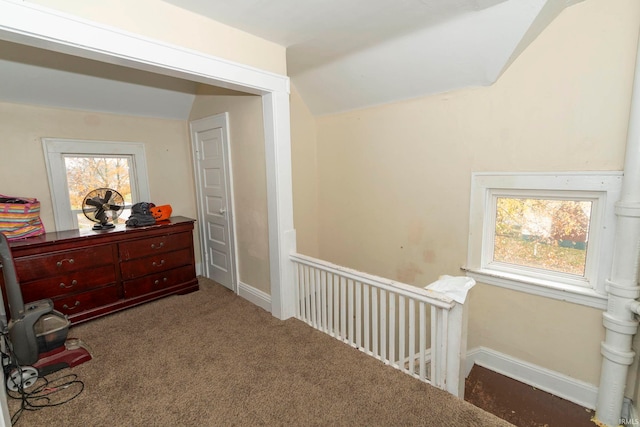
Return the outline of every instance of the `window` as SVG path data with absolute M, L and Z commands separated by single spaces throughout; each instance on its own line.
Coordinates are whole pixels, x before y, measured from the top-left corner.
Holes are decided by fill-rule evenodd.
M 103 187 L 115 189 L 122 195 L 125 201 L 125 210 L 118 220 L 123 221 L 129 216 L 131 204 L 139 201 L 150 200 L 144 146 L 140 143 L 67 140 L 44 138 L 43 143 L 55 216 L 56 230 L 64 230 L 82 228 L 89 228 L 94 224 L 82 214 L 82 205 L 84 198 L 91 190 Z
M 124 198 L 125 208 L 117 219 L 113 220 L 116 224 L 124 221 L 129 217 L 132 200 L 130 174 L 133 164 L 133 156 L 120 156 L 63 154 L 70 202 L 70 208 L 79 229 L 90 229 L 95 223 L 87 218 L 83 212 L 83 205 L 85 197 L 91 191 L 98 188 L 108 188 L 115 189 Z
M 469 247 L 466 270 L 468 275 L 481 282 L 601 308 L 606 307 L 605 282 L 610 271 L 615 222 L 614 205 L 619 198 L 622 173 L 608 173 L 515 174 L 503 173 L 475 173 L 472 177 Z

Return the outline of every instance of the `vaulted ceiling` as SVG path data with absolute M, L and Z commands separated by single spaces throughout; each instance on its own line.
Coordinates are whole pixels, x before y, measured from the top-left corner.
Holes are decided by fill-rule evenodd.
M 287 69 L 293 83 L 313 113 L 322 115 L 467 87 L 492 84 L 512 62 L 563 9 L 582 0 L 278 0 L 162 0 L 287 47 Z M 197 84 L 160 76 L 152 76 L 113 66 L 103 67 L 89 61 L 5 43 L 0 44 L 0 80 L 13 82 L 0 88 L 0 100 L 148 116 L 175 118 L 187 118 Z

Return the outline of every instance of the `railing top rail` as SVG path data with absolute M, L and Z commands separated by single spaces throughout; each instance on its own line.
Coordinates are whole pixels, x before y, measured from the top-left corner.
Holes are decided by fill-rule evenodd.
M 357 270 L 341 266 L 305 255 L 297 253 L 290 253 L 290 259 L 295 262 L 328 271 L 355 280 L 393 292 L 425 302 L 433 306 L 449 310 L 457 304 L 454 300 L 442 293 L 425 289 L 362 272 Z

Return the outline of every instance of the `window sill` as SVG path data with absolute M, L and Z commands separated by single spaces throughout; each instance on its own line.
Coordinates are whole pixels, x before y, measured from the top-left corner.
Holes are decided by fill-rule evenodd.
M 588 289 L 575 286 L 564 285 L 544 280 L 535 280 L 512 274 L 483 269 L 475 269 L 464 267 L 461 269 L 465 271 L 467 276 L 472 278 L 478 282 L 497 286 L 526 293 L 573 303 L 600 309 L 606 309 L 608 300 L 606 295 L 599 294 L 592 289 Z

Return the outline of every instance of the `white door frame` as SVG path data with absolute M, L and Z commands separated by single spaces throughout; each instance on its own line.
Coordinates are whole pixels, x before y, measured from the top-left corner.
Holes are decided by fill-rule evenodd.
M 199 161 L 197 142 L 193 128 L 193 123 L 205 120 L 218 120 L 224 122 L 225 142 L 225 178 L 227 197 L 227 217 L 229 220 L 229 239 L 231 282 L 232 289 L 236 294 L 239 292 L 238 285 L 238 280 L 239 274 L 236 261 L 238 257 L 237 251 L 235 209 L 233 180 L 229 128 L 229 119 L 227 112 L 194 120 L 189 123 L 195 179 L 197 211 L 198 211 L 199 235 L 201 256 L 203 261 L 202 273 L 208 278 L 208 270 L 206 237 L 208 230 L 207 231 L 204 210 L 204 204 L 203 191 L 199 177 L 198 159 Z
M 293 222 L 289 95 L 289 77 L 254 68 L 117 29 L 30 3 L 10 0 L 0 0 L 0 39 L 104 62 L 242 91 L 262 96 L 267 180 L 268 216 L 271 294 L 271 313 L 282 320 L 295 315 L 294 268 L 288 256 L 297 249 Z

